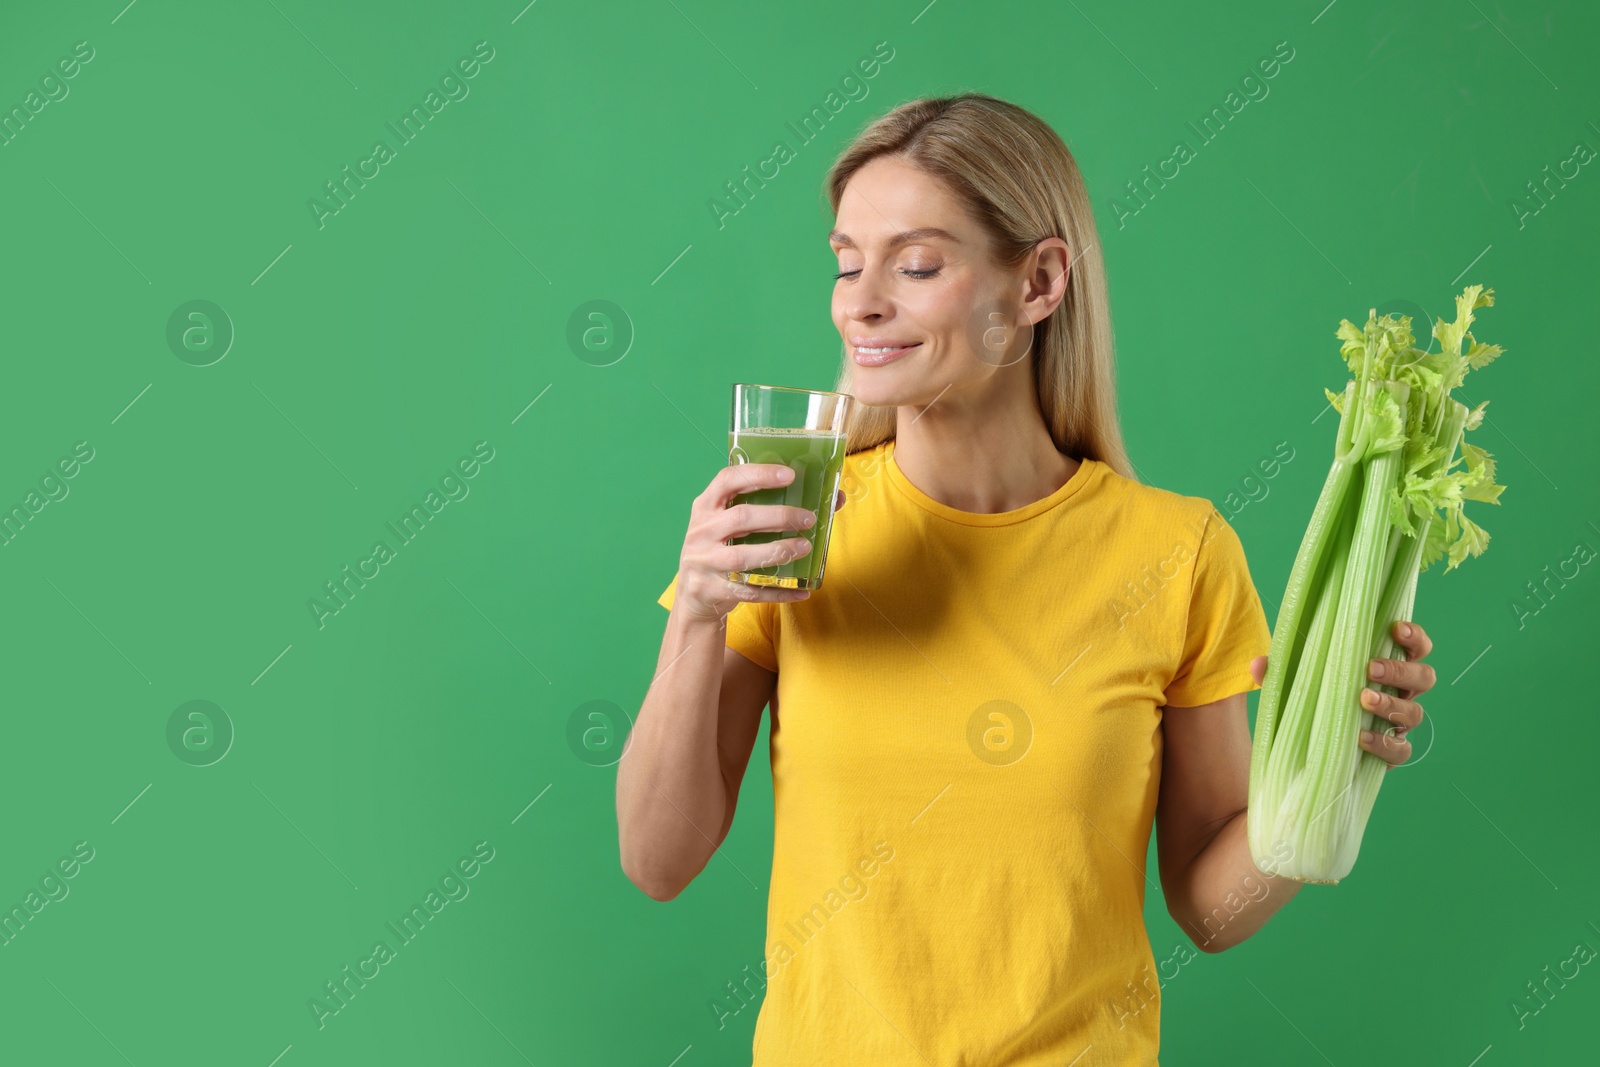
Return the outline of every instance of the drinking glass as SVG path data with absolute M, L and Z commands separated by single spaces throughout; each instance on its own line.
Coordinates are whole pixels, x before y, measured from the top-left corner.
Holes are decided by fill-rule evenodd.
M 760 544 L 802 535 L 811 545 L 811 551 L 791 561 L 754 570 L 728 573 L 730 579 L 752 585 L 814 590 L 820 588 L 846 446 L 846 422 L 854 397 L 834 392 L 741 383 L 733 385 L 729 448 L 729 464 L 768 463 L 788 465 L 796 474 L 788 485 L 737 494 L 731 504 L 785 505 L 808 509 L 818 517 L 812 527 L 796 531 L 760 531 L 730 538 L 729 545 Z

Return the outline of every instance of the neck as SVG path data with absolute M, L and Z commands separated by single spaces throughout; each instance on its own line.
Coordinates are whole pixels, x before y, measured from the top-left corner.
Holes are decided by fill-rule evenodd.
M 951 388 L 928 407 L 904 406 L 897 408 L 894 462 L 910 482 L 934 500 L 962 511 L 987 514 L 1016 510 L 1056 492 L 1078 469 L 1081 461 L 1058 452 L 1046 426 L 1030 381 L 1025 394 L 1009 403 L 997 404 L 990 398 L 969 398 Z

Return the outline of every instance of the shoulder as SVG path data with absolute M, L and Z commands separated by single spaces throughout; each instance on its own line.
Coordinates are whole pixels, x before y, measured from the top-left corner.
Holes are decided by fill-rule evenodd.
M 1228 524 L 1210 499 L 1203 497 L 1183 494 L 1157 486 L 1142 483 L 1121 475 L 1107 464 L 1101 462 L 1099 483 L 1106 505 L 1117 513 L 1121 520 L 1136 528 L 1174 534 L 1191 534 L 1197 539 L 1208 539 Z
M 868 494 L 868 488 L 883 477 L 889 454 L 890 441 L 886 440 L 880 444 L 847 453 L 840 471 L 840 486 L 849 502 L 855 502 Z
M 878 444 L 847 453 L 843 463 L 846 468 L 864 472 L 880 469 L 885 462 L 889 451 L 890 440 L 886 440 Z
M 1246 573 L 1248 566 L 1245 549 L 1240 537 L 1215 504 L 1206 497 L 1185 494 L 1135 481 L 1104 465 L 1101 481 L 1107 505 L 1101 509 L 1105 534 L 1141 556 L 1149 557 L 1152 553 L 1172 567 L 1203 573 Z

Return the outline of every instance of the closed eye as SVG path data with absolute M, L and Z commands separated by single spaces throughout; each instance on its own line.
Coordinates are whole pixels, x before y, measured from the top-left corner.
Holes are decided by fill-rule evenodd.
M 902 269 L 901 273 L 914 278 L 923 279 L 931 278 L 939 272 L 938 268 L 924 270 Z M 836 280 L 855 277 L 862 272 L 858 269 L 853 271 L 839 272 L 834 275 Z

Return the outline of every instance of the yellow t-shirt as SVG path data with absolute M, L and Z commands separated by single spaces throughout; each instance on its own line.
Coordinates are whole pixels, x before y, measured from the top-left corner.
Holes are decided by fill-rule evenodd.
M 1163 706 L 1195 706 L 1255 688 L 1247 664 L 1270 649 L 1270 632 L 1236 533 L 1208 501 L 1145 486 L 1089 459 L 1053 494 L 1013 511 L 984 515 L 947 507 L 916 488 L 893 462 L 893 440 L 847 457 L 841 483 L 849 500 L 834 522 L 822 588 L 796 604 L 741 603 L 728 615 L 727 645 L 779 675 L 770 731 L 775 826 L 764 965 L 766 988 L 754 1035 L 754 1067 L 958 1067 L 1048 1067 L 1157 1063 L 1159 984 L 1142 914 L 1161 763 Z M 677 576 L 658 601 L 670 609 Z

